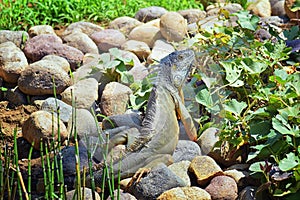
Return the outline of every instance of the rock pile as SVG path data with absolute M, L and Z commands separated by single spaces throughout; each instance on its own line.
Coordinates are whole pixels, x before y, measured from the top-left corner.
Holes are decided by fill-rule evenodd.
M 99 103 L 102 114 L 109 116 L 119 115 L 126 112 L 131 90 L 128 86 L 114 81 L 104 71 L 107 63 L 116 61 L 114 57 L 113 48 L 118 48 L 121 56 L 133 59 L 133 66 L 129 71 L 136 81 L 141 80 L 147 75 L 146 66 L 160 59 L 175 50 L 172 44 L 176 43 L 181 48 L 180 43 L 188 34 L 191 38 L 198 29 L 210 31 L 216 24 L 221 26 L 234 25 L 236 19 L 222 20 L 218 18 L 221 8 L 233 13 L 243 9 L 240 4 L 217 4 L 208 7 L 203 11 L 196 9 L 183 10 L 178 12 L 170 12 L 160 7 L 150 7 L 139 10 L 133 18 L 125 16 L 113 20 L 106 29 L 89 22 L 76 22 L 68 26 L 61 35 L 57 35 L 50 25 L 41 25 L 29 28 L 29 32 L 0 30 L 0 84 L 19 96 L 17 101 L 5 93 L 2 100 L 12 101 L 16 105 L 27 103 L 33 103 L 40 106 L 40 110 L 32 114 L 23 126 L 22 135 L 30 143 L 35 142 L 35 148 L 39 149 L 38 141 L 42 138 L 50 137 L 52 133 L 50 132 L 53 122 L 51 113 L 57 114 L 59 109 L 59 123 L 55 118 L 54 123 L 60 125 L 62 139 L 68 138 L 74 120 L 80 136 L 85 137 L 97 136 L 99 128 L 91 112 L 95 110 L 95 102 Z M 144 178 L 129 190 L 139 199 L 236 199 L 239 191 L 248 186 L 247 166 L 242 169 L 228 170 L 221 168 L 227 163 L 217 162 L 209 156 L 218 140 L 216 129 L 210 128 L 200 136 L 198 144 L 188 141 L 180 140 L 173 156 L 176 162 L 169 167 L 161 165 L 154 169 Z M 278 26 L 283 22 L 278 16 L 284 15 L 283 1 L 270 1 L 257 0 L 249 9 L 256 14 Z M 72 117 L 72 105 L 76 107 L 77 118 Z M 244 190 L 240 199 L 248 192 Z M 72 156 L 68 152 L 65 156 Z M 58 134 L 55 128 L 53 133 Z M 235 159 L 231 164 L 237 163 Z M 56 94 L 56 100 L 52 97 Z M 126 196 L 130 194 L 121 193 Z M 122 118 L 118 121 L 126 120 Z

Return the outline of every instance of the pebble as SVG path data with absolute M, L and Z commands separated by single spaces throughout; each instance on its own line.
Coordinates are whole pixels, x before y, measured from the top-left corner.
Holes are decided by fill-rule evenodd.
M 231 177 L 225 176 L 218 176 L 214 178 L 213 178 L 210 183 L 205 189 L 210 195 L 211 195 L 212 199 L 221 200 L 233 200 L 237 199 L 238 195 L 238 193 L 237 195 L 238 189 L 236 183 Z
M 91 36 L 91 38 L 96 44 L 100 53 L 107 52 L 112 48 L 120 48 L 122 44 L 126 41 L 125 35 L 121 32 L 119 30 L 111 29 L 106 29 L 101 31 L 93 33 Z
M 57 141 L 58 137 L 58 130 L 57 125 L 59 122 L 61 141 L 63 141 L 67 138 L 68 134 L 67 130 L 65 126 L 61 120 L 57 121 L 57 118 L 52 118 L 52 114 L 46 111 L 44 111 L 40 110 L 33 113 L 30 116 L 24 123 L 22 126 L 22 135 L 30 144 L 34 141 L 34 148 L 38 150 L 40 149 L 40 140 L 43 139 L 52 139 L 53 133 L 55 141 Z M 52 128 L 54 128 L 53 132 L 52 133 Z
M 138 183 L 134 183 L 129 189 L 130 193 L 132 193 L 137 199 L 142 200 L 148 200 L 155 199 L 165 191 L 176 187 L 184 187 L 185 185 L 184 181 L 173 173 L 165 164 L 159 164 L 158 166 L 154 168 L 143 178 Z
M 74 47 L 81 51 L 84 54 L 88 53 L 92 53 L 97 54 L 98 52 L 98 48 L 97 46 L 90 37 L 86 34 L 78 31 L 79 32 L 73 32 L 70 34 L 64 37 L 63 40 L 67 45 Z
M 31 64 L 21 72 L 20 76 L 18 80 L 18 86 L 23 93 L 30 95 L 40 95 L 55 94 L 53 93 L 59 94 L 63 92 L 70 84 L 71 80 L 67 72 L 66 72 L 59 66 L 54 62 L 50 62 L 46 60 L 41 60 Z M 54 82 L 55 84 L 55 92 L 54 89 Z
M 0 61 L 1 65 L 0 66 L 0 77 L 2 77 L 4 81 L 8 82 L 9 83 L 17 83 L 19 77 L 22 71 L 27 67 L 28 67 L 28 63 L 26 58 L 25 55 L 20 48 L 15 45 L 15 43 L 9 41 L 0 44 Z
M 68 124 L 68 132 L 70 133 L 70 137 L 72 138 L 74 137 L 75 129 L 79 139 L 86 141 L 88 137 L 95 136 L 97 137 L 98 136 L 98 132 L 100 129 L 98 123 L 96 122 L 94 117 L 90 111 L 85 109 L 76 109 L 76 113 L 74 113 L 72 117 L 69 119 Z M 76 119 L 75 117 L 76 114 Z
M 27 32 L 23 31 L 16 31 L 4 30 L 0 30 L 0 44 L 3 43 L 7 42 L 9 41 L 14 43 L 17 47 L 21 48 L 29 37 L 29 34 Z
M 144 42 L 139 41 L 135 40 L 127 40 L 121 47 L 121 49 L 132 52 L 142 61 L 148 59 L 146 58 L 150 55 L 151 51 L 148 45 Z
M 69 62 L 71 67 L 73 70 L 79 67 L 82 61 L 83 55 L 83 53 L 79 50 L 75 48 L 62 43 L 62 40 L 57 36 L 56 36 L 49 34 L 43 34 L 34 37 L 28 40 L 25 45 L 24 52 L 27 58 L 32 62 L 38 61 L 39 60 L 45 56 L 51 54 L 60 56 L 64 58 Z
M 95 101 L 98 99 L 98 81 L 93 78 L 88 78 L 80 80 L 73 85 L 67 88 L 61 93 L 62 101 L 70 105 L 72 105 L 72 99 L 74 98 L 75 105 L 73 105 L 77 108 L 81 108 L 90 109 Z
M 51 27 L 53 26 L 47 25 L 38 25 L 31 27 L 28 31 L 28 33 L 30 37 L 30 38 L 34 37 L 38 35 L 45 34 L 51 34 L 56 36 L 56 34 L 53 28 Z
M 143 24 L 143 23 L 134 18 L 132 18 L 127 16 L 123 16 L 115 19 L 110 22 L 108 28 L 113 29 L 115 29 L 121 31 L 126 37 L 130 33 L 132 29 L 138 26 Z
M 247 10 L 251 11 L 253 14 L 261 17 L 267 17 L 271 16 L 271 11 L 272 13 L 271 6 L 271 5 L 269 0 L 255 0 L 254 2 L 250 4 L 247 8 Z
M 197 179 L 197 183 L 201 186 L 203 186 L 207 184 L 211 179 L 215 177 L 223 174 L 223 172 L 219 165 L 210 157 L 208 156 L 197 156 L 192 160 L 190 165 L 189 170 L 191 172 L 195 175 Z
M 129 193 L 127 193 L 120 189 L 121 190 L 114 190 L 114 197 L 113 199 L 110 195 L 107 199 L 107 200 L 118 199 L 118 195 L 120 196 L 120 200 L 137 200 L 134 196 Z
M 206 155 L 212 151 L 215 145 L 219 140 L 218 133 L 218 129 L 214 128 L 211 127 L 211 128 L 206 129 L 199 137 L 197 142 L 201 148 L 203 156 L 204 155 Z
M 177 12 L 184 17 L 187 21 L 188 24 L 190 24 L 198 22 L 200 20 L 205 18 L 206 16 L 206 12 L 199 9 L 188 9 L 184 10 L 181 10 Z
M 135 27 L 131 32 L 130 31 L 128 38 L 131 40 L 135 40 L 140 41 L 145 43 L 151 48 L 152 48 L 156 40 L 161 39 L 164 37 L 161 35 L 160 28 L 154 26 L 150 26 L 146 24 Z
M 63 34 L 63 36 L 65 36 L 72 33 L 73 32 L 79 31 L 86 34 L 90 37 L 93 33 L 98 32 L 104 30 L 102 27 L 93 23 L 89 22 L 80 21 L 80 22 L 71 23 L 65 30 Z
M 158 200 L 199 200 L 211 200 L 211 198 L 210 194 L 203 189 L 194 186 L 192 187 L 177 187 L 166 191 L 160 195 L 157 199 Z
M 127 109 L 128 102 L 129 100 L 129 95 L 133 93 L 129 87 L 117 82 L 110 82 L 110 83 L 106 85 L 104 90 L 102 94 L 100 107 L 104 115 L 107 116 L 115 115 L 124 113 Z
M 241 200 L 255 200 L 256 198 L 256 188 L 252 186 L 248 186 L 244 188 L 239 194 L 239 195 L 238 199 Z
M 175 150 L 173 154 L 174 161 L 175 163 L 178 162 L 186 160 L 189 161 L 191 161 L 195 158 L 193 157 L 200 156 L 201 154 L 201 150 L 198 144 L 192 141 L 186 140 L 179 140 Z
M 146 22 L 150 21 L 154 19 L 160 18 L 161 16 L 167 12 L 167 10 L 165 8 L 157 6 L 149 6 L 151 7 L 143 8 L 141 9 L 136 12 L 135 17 L 138 20 L 142 22 Z
M 162 35 L 167 41 L 174 42 L 178 42 L 183 40 L 187 32 L 187 22 L 183 17 L 183 16 L 176 12 L 168 12 L 160 17 L 160 30 Z
M 169 169 L 175 173 L 173 174 L 175 174 L 179 177 L 184 181 L 186 186 L 189 187 L 191 186 L 191 181 L 188 174 L 188 169 L 190 165 L 191 162 L 186 160 L 185 161 L 181 161 L 176 163 L 174 163 L 168 166 Z
M 52 98 L 54 97 L 49 97 L 42 102 L 41 106 L 41 110 L 43 110 L 47 111 L 51 113 L 53 112 L 56 113 L 58 112 L 57 110 L 59 109 L 59 114 L 60 120 L 61 120 L 65 123 L 67 123 L 71 117 L 72 115 L 72 106 L 69 105 L 62 101 L 58 99 Z

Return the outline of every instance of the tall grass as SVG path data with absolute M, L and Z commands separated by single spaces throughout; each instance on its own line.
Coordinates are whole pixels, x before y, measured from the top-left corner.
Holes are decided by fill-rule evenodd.
M 19 30 L 28 30 L 31 26 L 45 24 L 54 26 L 57 25 L 63 25 L 78 21 L 85 20 L 100 23 L 105 23 L 115 18 L 122 16 L 129 16 L 133 17 L 137 10 L 141 8 L 155 5 L 164 7 L 168 10 L 173 11 L 190 8 L 203 8 L 199 0 L 120 0 L 72 0 L 68 1 L 64 0 L 2 0 L 0 7 L 0 29 Z

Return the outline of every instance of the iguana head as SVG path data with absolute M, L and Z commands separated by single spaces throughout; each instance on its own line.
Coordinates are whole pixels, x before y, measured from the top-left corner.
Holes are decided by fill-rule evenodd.
M 168 84 L 175 86 L 173 87 L 180 88 L 184 82 L 189 71 L 193 63 L 195 58 L 195 53 L 191 50 L 184 50 L 180 51 L 176 51 L 161 59 L 160 64 L 161 66 L 159 74 L 160 78 L 160 81 L 164 81 L 167 85 Z

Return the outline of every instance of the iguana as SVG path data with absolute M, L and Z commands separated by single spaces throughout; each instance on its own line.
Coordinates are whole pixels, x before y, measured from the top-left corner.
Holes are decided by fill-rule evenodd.
M 172 155 L 177 145 L 179 136 L 179 131 L 178 118 L 182 121 L 186 132 L 191 140 L 196 141 L 197 137 L 196 129 L 193 122 L 192 118 L 188 112 L 184 105 L 182 89 L 181 88 L 190 70 L 195 58 L 195 53 L 191 50 L 183 50 L 181 51 L 176 51 L 163 58 L 159 63 L 157 79 L 154 85 L 149 98 L 146 111 L 139 134 L 133 143 L 128 149 L 128 153 L 113 165 L 113 174 L 117 175 L 119 170 L 122 179 L 132 176 L 146 169 L 151 168 L 157 164 L 162 162 L 166 164 L 172 164 Z M 115 135 L 109 142 L 110 148 L 118 144 L 127 144 L 129 135 L 127 134 L 121 133 Z M 102 178 L 102 170 L 99 170 L 94 173 L 95 186 L 100 186 Z M 88 184 L 89 186 L 89 180 L 87 177 Z

